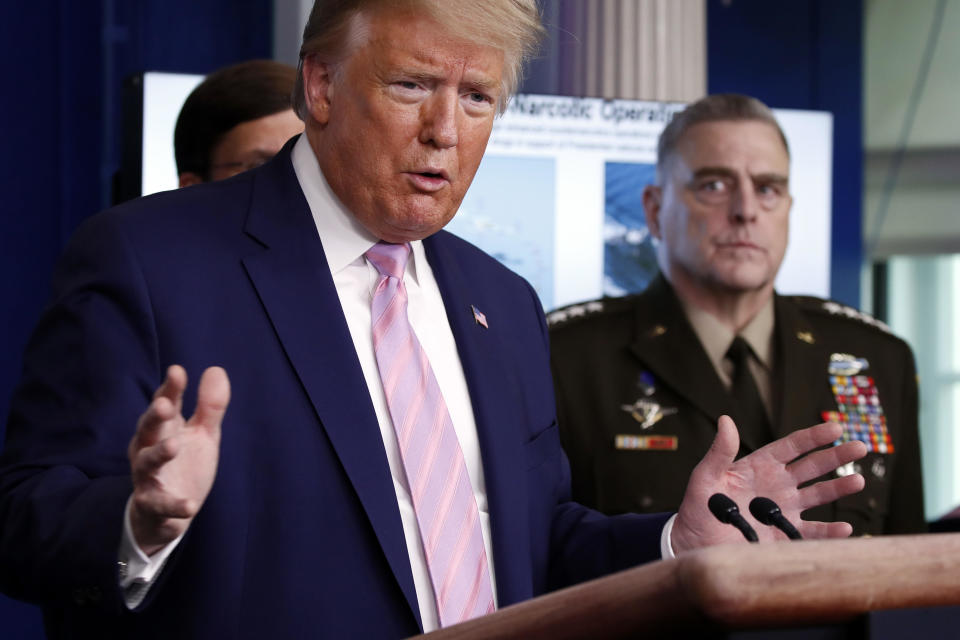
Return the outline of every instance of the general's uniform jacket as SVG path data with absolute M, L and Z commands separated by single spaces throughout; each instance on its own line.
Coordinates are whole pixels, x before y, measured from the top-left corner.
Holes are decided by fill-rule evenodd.
M 553 366 L 562 441 L 571 463 L 574 499 L 607 513 L 668 511 L 679 507 L 690 473 L 712 444 L 719 416 L 733 413 L 733 403 L 668 283 L 661 275 L 641 295 L 607 299 L 564 308 L 550 315 Z M 867 483 L 862 492 L 804 513 L 804 519 L 848 521 L 854 526 L 854 535 L 916 532 L 925 529 L 919 452 L 917 386 L 914 361 L 909 346 L 876 320 L 851 308 L 815 297 L 775 296 L 775 343 L 771 403 L 774 438 L 828 419 L 845 423 L 845 437 L 865 439 L 870 453 L 837 473 L 861 472 Z M 741 452 L 753 451 L 766 443 L 743 433 Z

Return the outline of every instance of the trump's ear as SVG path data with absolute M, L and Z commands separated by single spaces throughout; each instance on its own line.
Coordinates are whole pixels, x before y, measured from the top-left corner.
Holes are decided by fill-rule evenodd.
M 661 240 L 661 234 L 659 221 L 659 217 L 662 207 L 662 201 L 663 193 L 661 187 L 654 185 L 647 185 L 644 190 L 642 198 L 646 221 L 648 229 L 653 237 Z
M 307 111 L 318 124 L 325 125 L 329 119 L 330 106 L 332 94 L 332 67 L 327 63 L 320 61 L 317 55 L 308 55 L 303 58 L 303 74 L 304 96 Z

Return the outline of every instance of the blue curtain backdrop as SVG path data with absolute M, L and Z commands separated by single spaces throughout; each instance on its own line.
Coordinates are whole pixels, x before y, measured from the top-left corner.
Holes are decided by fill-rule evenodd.
M 1 178 L 3 198 L 0 207 L 0 270 L 2 274 L 0 315 L 0 442 L 2 437 L 11 391 L 18 377 L 24 345 L 48 293 L 53 264 L 73 230 L 86 217 L 110 204 L 112 179 L 120 164 L 121 85 L 127 75 L 146 70 L 206 73 L 218 67 L 245 59 L 272 57 L 272 0 L 81 0 L 57 0 L 45 2 L 5 2 L 0 21 L 0 38 L 7 53 L 2 59 L 3 99 L 0 103 L 3 145 Z M 0 638 L 7 640 L 34 640 L 44 637 L 37 608 L 0 597 Z
M 0 207 L 0 296 L 0 416 L 6 416 L 11 391 L 18 377 L 23 347 L 47 295 L 53 263 L 70 235 L 82 219 L 109 205 L 112 179 L 120 164 L 121 81 L 130 74 L 146 70 L 202 73 L 239 60 L 272 56 L 272 2 L 268 0 L 82 0 L 55 0 L 47 2 L 6 2 L 0 17 L 0 35 L 8 53 L 0 62 L 5 88 L 0 108 L 4 146 L 0 175 L 3 197 Z M 754 94 L 775 107 L 825 109 L 835 114 L 833 296 L 854 304 L 859 302 L 861 122 L 861 2 L 816 0 L 708 0 L 708 79 L 710 91 L 733 90 Z M 563 93 L 563 69 L 575 40 L 567 38 L 534 65 L 524 90 L 535 93 Z M 9 640 L 35 640 L 43 637 L 37 609 L 0 597 L 0 637 Z M 552 25 L 569 13 L 571 0 L 547 0 L 543 8 Z
M 855 307 L 860 308 L 860 270 L 862 255 L 862 34 L 863 8 L 861 0 L 776 0 L 708 0 L 707 25 L 708 92 L 737 92 L 756 96 L 772 107 L 830 111 L 834 117 L 833 191 L 832 198 L 831 297 Z

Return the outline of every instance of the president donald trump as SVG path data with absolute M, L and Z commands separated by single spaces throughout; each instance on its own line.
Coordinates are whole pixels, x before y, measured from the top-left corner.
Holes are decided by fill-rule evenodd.
M 838 427 L 819 424 L 734 462 L 738 435 L 730 419 L 721 419 L 715 444 L 692 476 L 679 514 L 607 518 L 569 501 L 568 470 L 557 433 L 545 324 L 539 301 L 527 283 L 472 246 L 441 230 L 455 213 L 480 163 L 496 114 L 502 110 L 542 29 L 534 0 L 317 1 L 305 29 L 296 107 L 307 128 L 265 166 L 225 181 L 148 197 L 95 216 L 80 229 L 60 262 L 51 302 L 28 348 L 0 465 L 0 574 L 5 593 L 42 604 L 50 637 L 211 638 L 402 637 L 457 623 L 566 585 L 738 535 L 712 519 L 705 504 L 715 490 L 743 500 L 761 491 L 778 501 L 787 515 L 860 489 L 862 478 L 849 476 L 798 489 L 799 485 L 864 454 L 858 442 L 799 456 L 835 440 Z M 809 537 L 849 535 L 847 524 L 801 523 Z M 187 372 L 203 375 L 188 387 Z

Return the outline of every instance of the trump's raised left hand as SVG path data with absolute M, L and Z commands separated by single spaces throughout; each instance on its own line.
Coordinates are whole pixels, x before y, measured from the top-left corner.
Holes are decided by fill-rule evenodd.
M 775 529 L 755 522 L 748 510 L 749 502 L 756 496 L 768 497 L 778 504 L 784 516 L 794 524 L 805 538 L 847 537 L 853 530 L 849 523 L 801 521 L 800 512 L 859 491 L 865 486 L 863 476 L 855 474 L 829 479 L 801 488 L 806 483 L 866 455 L 864 443 L 854 441 L 823 449 L 841 436 L 843 427 L 834 423 L 825 423 L 791 433 L 738 460 L 734 460 L 739 448 L 739 436 L 733 420 L 723 415 L 718 422 L 718 433 L 710 449 L 692 473 L 671 534 L 671 543 L 676 554 L 699 547 L 727 542 L 743 541 L 743 537 L 734 527 L 719 522 L 709 511 L 707 503 L 710 496 L 720 491 L 738 503 L 742 514 L 757 531 L 760 540 L 786 539 L 785 535 Z

